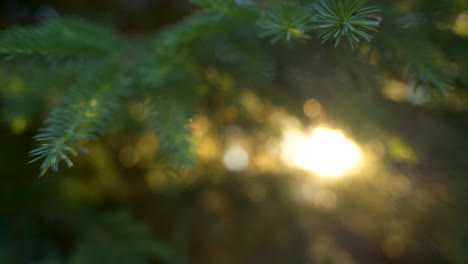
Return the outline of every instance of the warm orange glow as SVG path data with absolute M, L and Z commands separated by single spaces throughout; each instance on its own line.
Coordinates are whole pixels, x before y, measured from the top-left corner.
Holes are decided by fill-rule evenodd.
M 454 22 L 452 30 L 457 34 L 462 37 L 464 37 L 468 36 L 468 12 L 464 12 L 458 15 Z
M 296 130 L 286 132 L 283 147 L 283 159 L 290 164 L 302 169 L 308 170 L 321 176 L 334 178 L 342 176 L 355 166 L 361 158 L 361 153 L 357 145 L 349 139 L 345 137 L 343 133 L 337 130 L 322 127 L 318 127 L 308 135 Z
M 303 110 L 306 115 L 310 118 L 312 119 L 318 117 L 320 114 L 322 109 L 321 105 L 317 100 L 313 99 L 309 99 L 303 103 Z

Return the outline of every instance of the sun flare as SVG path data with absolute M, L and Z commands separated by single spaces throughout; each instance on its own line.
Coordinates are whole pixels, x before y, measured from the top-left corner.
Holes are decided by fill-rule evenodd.
M 296 130 L 288 131 L 285 134 L 285 138 L 283 146 L 283 159 L 290 164 L 302 169 L 307 170 L 324 177 L 337 178 L 347 173 L 357 164 L 361 157 L 361 153 L 357 145 L 349 139 L 340 131 L 322 127 L 318 127 L 308 135 Z

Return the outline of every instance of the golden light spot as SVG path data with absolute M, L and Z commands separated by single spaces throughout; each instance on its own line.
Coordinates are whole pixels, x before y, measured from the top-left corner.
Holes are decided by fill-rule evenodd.
M 197 155 L 200 159 L 207 160 L 213 160 L 218 159 L 220 154 L 221 154 L 222 149 L 221 151 L 220 143 L 215 139 L 211 137 L 206 137 L 195 142 Z
M 268 154 L 278 156 L 281 152 L 281 140 L 275 137 L 271 137 L 266 141 L 265 146 L 265 150 Z
M 322 109 L 321 105 L 317 100 L 313 99 L 309 99 L 303 103 L 303 110 L 306 115 L 307 116 L 312 119 L 315 118 L 320 115 Z
M 87 111 L 85 114 L 85 117 L 89 119 L 91 119 L 97 117 L 97 115 L 98 115 L 96 111 L 89 110 L 91 111 Z
M 94 107 L 98 106 L 99 103 L 98 100 L 94 99 L 93 98 L 90 102 L 90 106 Z
M 13 119 L 11 123 L 11 127 L 12 133 L 16 134 L 17 135 L 22 134 L 25 130 L 27 126 L 27 122 L 26 118 L 19 116 Z
M 90 119 L 94 118 L 99 115 L 98 114 L 95 110 L 96 110 L 95 108 L 99 105 L 99 101 L 95 99 L 91 99 L 89 102 L 89 104 L 90 108 L 85 112 L 85 117 Z
M 380 60 L 380 55 L 378 51 L 374 49 L 373 51 L 372 49 L 369 59 L 369 64 L 375 66 L 377 66 Z
M 387 98 L 393 101 L 400 102 L 406 101 L 408 93 L 407 92 L 407 85 L 403 82 L 395 80 L 389 80 L 387 81 L 386 81 L 383 87 L 382 94 Z
M 455 33 L 462 37 L 464 37 L 468 36 L 468 12 L 464 12 L 460 14 L 459 14 L 455 20 L 452 29 Z
M 289 114 L 283 109 L 275 107 L 273 107 L 268 109 L 267 114 L 262 121 L 266 121 L 272 128 L 279 129 L 292 128 L 290 127 L 286 127 L 282 126 L 284 125 L 282 121 L 289 118 Z
M 415 3 L 411 1 L 398 1 L 396 7 L 399 11 L 404 12 L 408 12 L 414 8 Z
M 191 125 L 196 153 L 200 160 L 217 160 L 222 154 L 221 145 L 218 140 L 218 138 L 214 135 L 212 131 L 212 126 L 209 119 L 203 116 L 197 116 L 193 118 Z
M 292 116 L 282 116 L 281 118 L 276 120 L 275 122 L 279 124 L 282 129 L 293 131 L 297 131 L 302 127 L 301 125 L 301 121 L 298 119 Z
M 361 157 L 361 153 L 357 145 L 349 139 L 345 137 L 341 131 L 331 129 L 323 127 L 318 127 L 308 135 L 296 130 L 291 130 L 286 132 L 283 147 L 283 160 L 299 168 L 310 171 L 320 176 L 334 178 L 342 176 L 353 168 L 357 164 Z
M 296 28 L 288 28 L 287 33 L 287 40 L 290 40 L 291 36 L 295 38 L 301 39 L 305 39 L 310 37 L 301 30 Z
M 223 157 L 223 161 L 225 166 L 228 170 L 235 171 L 240 171 L 244 169 L 248 166 L 249 162 L 249 154 L 245 149 L 245 148 L 238 144 L 234 144 L 230 146 L 229 146 L 227 150 L 225 152 Z
M 263 109 L 263 105 L 259 98 L 253 93 L 249 91 L 244 91 L 240 96 L 240 101 L 243 106 L 248 113 L 256 118 L 264 118 Z
M 393 158 L 398 161 L 402 161 L 410 163 L 416 163 L 418 162 L 418 158 L 414 150 L 401 139 L 396 137 L 391 139 L 388 143 L 388 148 L 389 152 L 392 157 Z
M 362 43 L 359 48 L 358 53 L 359 51 L 359 56 L 362 57 L 367 57 L 369 53 L 370 51 L 371 53 L 371 46 L 367 44 L 363 43 Z
M 192 132 L 196 137 L 202 137 L 207 135 L 208 134 L 209 134 L 211 128 L 211 124 L 209 119 L 203 116 L 197 116 L 195 117 L 194 117 L 191 124 Z
M 287 165 L 292 166 L 296 166 L 296 164 L 294 158 L 296 152 L 299 145 L 307 140 L 306 135 L 302 132 L 296 129 L 290 129 L 283 132 L 284 136 L 283 134 L 284 139 L 282 145 L 281 153 L 282 159 Z

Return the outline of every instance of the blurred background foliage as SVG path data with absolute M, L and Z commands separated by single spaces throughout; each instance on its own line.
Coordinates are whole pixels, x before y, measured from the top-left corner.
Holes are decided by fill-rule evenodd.
M 468 96 L 468 4 L 462 0 L 434 0 L 367 1 L 382 11 L 383 26 L 370 43 L 364 42 L 353 53 L 348 45 L 334 48 L 335 41 L 322 43 L 307 26 L 314 21 L 303 20 L 304 11 L 288 10 L 300 20 L 288 20 L 297 29 L 284 28 L 262 35 L 275 38 L 258 40 L 258 33 L 251 29 L 236 30 L 252 18 L 250 13 L 215 5 L 218 1 L 194 1 L 244 21 L 216 23 L 195 18 L 188 27 L 182 23 L 200 8 L 185 0 L 67 0 L 7 0 L 0 3 L 0 26 L 3 30 L 16 25 L 35 25 L 56 14 L 81 17 L 112 28 L 129 40 L 124 48 L 129 55 L 122 68 L 131 76 L 142 76 L 132 85 L 146 87 L 167 87 L 159 90 L 135 88 L 132 98 L 120 106 L 118 122 L 110 122 L 108 132 L 97 141 L 83 143 L 89 153 L 74 158 L 74 167 L 38 178 L 38 164 L 28 165 L 28 151 L 37 147 L 33 137 L 63 92 L 62 87 L 70 85 L 78 73 L 90 69 L 69 67 L 51 69 L 37 67 L 35 60 L 21 63 L 2 62 L 0 74 L 1 139 L 0 166 L 0 263 L 344 263 L 468 263 L 468 195 Z M 342 177 L 328 178 L 303 166 L 300 156 L 313 155 L 307 152 L 287 152 L 289 142 L 317 127 L 328 127 L 340 130 L 358 146 L 361 154 L 360 161 Z M 272 24 L 285 19 L 272 13 L 258 27 L 269 31 Z M 141 54 L 147 46 L 147 37 L 156 33 L 158 37 L 154 39 L 150 54 Z M 135 65 L 134 58 L 148 58 L 143 68 Z M 276 1 L 259 1 L 265 9 Z M 195 32 L 201 28 L 204 34 L 202 39 Z M 153 102 L 148 95 L 157 95 Z M 174 147 L 173 141 L 184 145 Z

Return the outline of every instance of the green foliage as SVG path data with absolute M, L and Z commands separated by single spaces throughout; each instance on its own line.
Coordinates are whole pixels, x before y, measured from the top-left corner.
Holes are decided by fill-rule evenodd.
M 297 39 L 306 39 L 310 38 L 310 32 L 314 30 L 322 41 L 334 40 L 335 48 L 339 45 L 342 38 L 346 38 L 348 42 L 353 50 L 362 40 L 371 41 L 373 33 L 377 32 L 380 25 L 379 21 L 373 19 L 373 15 L 378 11 L 375 7 L 365 6 L 366 0 L 348 1 L 350 0 L 323 0 L 314 4 L 312 8 L 303 3 L 282 3 L 278 5 L 274 5 L 264 12 L 258 23 L 260 30 L 260 36 L 265 37 L 271 37 L 272 44 L 282 39 L 290 40 L 294 38 Z
M 223 24 L 220 16 L 212 14 L 196 14 L 172 27 L 168 30 L 164 31 L 157 35 L 153 42 L 153 46 L 158 55 L 164 54 L 171 55 L 175 55 L 174 52 L 182 51 L 190 45 L 197 44 L 197 42 L 204 37 L 211 36 L 215 33 L 223 30 Z
M 46 67 L 37 60 L 25 62 L 23 59 L 21 64 L 15 60 L 14 64 L 10 61 L 0 62 L 0 82 L 2 93 L 10 99 L 2 105 L 4 121 L 13 123 L 17 120 L 24 120 L 26 125 L 30 125 L 32 121 L 39 119 L 43 113 L 41 110 L 47 107 L 47 105 L 55 100 L 55 96 L 61 92 L 64 87 L 68 87 L 83 68 L 75 63 L 75 67 L 68 67 L 64 65 L 61 67 L 53 67 L 53 69 Z
M 388 33 L 383 33 L 376 45 L 382 48 L 382 62 L 387 63 L 391 59 L 392 61 L 388 64 L 393 67 L 393 71 L 402 79 L 409 82 L 414 82 L 415 89 L 421 85 L 428 91 L 436 95 L 444 95 L 453 88 L 455 74 L 453 65 L 450 64 L 442 53 L 434 47 L 425 39 L 416 38 L 417 33 L 412 36 L 408 35 L 402 36 L 393 36 Z M 381 65 L 384 67 L 387 65 Z
M 161 143 L 160 145 L 162 149 L 172 160 L 181 164 L 190 165 L 193 161 L 193 154 L 194 152 L 190 140 L 191 135 L 189 114 L 184 108 L 180 101 L 173 101 L 166 99 L 156 104 L 151 120 L 155 125 L 161 137 Z
M 0 54 L 8 55 L 10 59 L 16 59 L 16 56 L 25 55 L 31 56 L 32 55 L 40 56 L 49 62 L 59 59 L 69 59 L 75 57 L 88 56 L 100 56 L 107 55 L 111 52 L 118 46 L 120 41 L 114 33 L 107 29 L 87 22 L 82 20 L 70 18 L 53 18 L 42 26 L 30 28 L 17 27 L 8 30 L 0 34 Z
M 186 263 L 184 255 L 195 263 L 302 263 L 307 262 L 354 263 L 466 263 L 468 232 L 459 223 L 467 209 L 466 180 L 468 140 L 463 140 L 467 130 L 467 37 L 453 31 L 453 21 L 466 6 L 462 1 L 368 1 L 372 8 L 362 0 L 192 0 L 198 8 L 178 22 L 152 13 L 129 27 L 111 15 L 103 18 L 124 30 L 118 34 L 84 20 L 56 17 L 38 26 L 13 28 L 0 33 L 0 90 L 3 125 L 0 164 L 3 177 L 0 192 L 0 263 Z M 335 126 L 358 141 L 364 158 L 354 178 L 325 180 L 280 162 L 284 131 L 300 129 L 301 124 Z M 428 99 L 423 106 L 414 106 L 407 89 L 413 85 L 439 95 L 451 91 L 442 110 L 438 100 Z M 76 164 L 68 177 L 34 179 L 35 167 L 25 166 L 28 149 L 38 147 L 30 152 L 32 162 L 40 162 L 40 175 Z M 249 165 L 245 171 L 229 171 L 222 166 L 232 159 L 225 154 L 238 144 L 243 147 L 232 160 L 247 158 Z M 110 211 L 123 206 L 131 209 L 93 218 L 89 212 Z M 87 150 L 91 152 L 84 165 L 73 158 Z M 166 27 L 147 36 L 143 30 L 161 25 Z M 44 118 L 43 127 L 33 141 L 29 139 Z M 157 1 L 174 6 L 185 1 Z M 104 135 L 104 142 L 93 145 L 98 137 Z M 358 253 L 350 241 L 362 245 Z M 201 161 L 196 161 L 195 152 L 201 153 Z
M 163 243 L 153 239 L 149 227 L 132 219 L 127 211 L 118 211 L 103 216 L 87 230 L 71 256 L 70 263 L 75 264 L 87 263 L 92 264 L 125 264 L 129 263 L 142 264 L 147 263 L 153 259 L 157 259 L 164 263 L 184 263 L 181 258 L 171 249 Z
M 46 120 L 45 126 L 35 138 L 41 146 L 30 152 L 33 161 L 42 161 L 40 174 L 44 175 L 49 170 L 58 171 L 61 161 L 72 167 L 72 158 L 85 150 L 83 144 L 105 132 L 106 125 L 112 120 L 113 113 L 120 108 L 121 96 L 147 97 L 152 102 L 155 113 L 150 121 L 158 132 L 163 143 L 161 149 L 164 155 L 183 163 L 190 163 L 192 159 L 188 121 L 193 114 L 193 107 L 206 92 L 197 92 L 199 87 L 205 85 L 205 70 L 213 64 L 226 68 L 233 72 L 240 68 L 247 70 L 249 74 L 240 74 L 239 81 L 258 76 L 274 68 L 273 55 L 264 50 L 263 42 L 255 38 L 253 33 L 258 30 L 260 36 L 270 38 L 273 44 L 280 40 L 309 39 L 312 45 L 321 45 L 313 41 L 316 36 L 323 42 L 333 41 L 336 48 L 345 38 L 353 51 L 363 40 L 370 41 L 381 26 L 381 18 L 375 17 L 377 8 L 365 5 L 366 0 L 321 0 L 311 5 L 310 1 L 279 2 L 273 1 L 195 0 L 201 10 L 184 20 L 159 32 L 152 37 L 137 40 L 120 37 L 106 28 L 78 19 L 56 17 L 37 27 L 17 27 L 0 33 L 0 53 L 8 59 L 8 64 L 2 65 L 2 72 L 13 72 L 12 76 L 28 76 L 28 71 L 38 73 L 39 78 L 33 80 L 43 84 L 42 88 L 29 89 L 34 99 L 43 91 L 68 92 Z M 397 42 L 398 32 L 404 30 L 397 25 L 380 31 L 378 40 L 370 45 L 358 46 L 379 52 L 381 57 L 407 67 L 391 67 L 381 64 L 375 69 L 356 54 L 344 60 L 338 58 L 336 67 L 342 70 L 341 81 L 353 82 L 356 87 L 375 87 L 376 83 L 365 76 L 370 72 L 385 73 L 390 72 L 407 81 L 414 81 L 428 87 L 434 87 L 439 95 L 451 88 L 455 74 L 442 53 L 431 48 L 421 48 L 410 40 Z M 11 100 L 7 106 L 10 110 L 8 120 L 13 120 L 15 109 L 25 109 L 19 101 L 29 99 L 17 95 L 18 100 Z M 220 49 L 230 49 L 224 58 L 214 52 Z M 65 71 L 47 71 L 50 65 L 60 66 L 53 68 Z M 330 53 L 340 53 L 344 50 L 332 49 Z M 26 58 L 31 64 L 24 64 Z
M 50 167 L 54 172 L 58 171 L 60 162 L 64 161 L 70 168 L 73 164 L 70 157 L 77 156 L 79 151 L 85 152 L 85 148 L 81 145 L 81 141 L 87 141 L 95 139 L 97 135 L 105 131 L 106 126 L 111 120 L 113 112 L 118 109 L 119 103 L 119 99 L 122 94 L 122 85 L 124 82 L 118 79 L 119 73 L 114 67 L 105 67 L 105 65 L 96 68 L 92 67 L 82 76 L 71 90 L 62 100 L 59 107 L 53 110 L 49 117 L 44 123 L 47 127 L 40 129 L 40 133 L 34 139 L 41 143 L 40 147 L 30 152 L 30 154 L 33 158 L 31 162 L 43 160 L 41 167 L 41 176 L 45 174 Z
M 364 6 L 366 0 L 322 0 L 313 6 L 316 12 L 313 18 L 314 25 L 314 29 L 318 31 L 318 37 L 324 42 L 330 40 L 334 40 L 334 46 L 337 47 L 339 45 L 342 38 L 346 38 L 352 49 L 362 40 L 371 41 L 372 37 L 371 33 L 376 33 L 381 22 L 371 19 L 371 16 L 379 11 L 374 7 Z
M 306 39 L 310 37 L 306 32 L 312 30 L 311 21 L 312 23 L 311 8 L 305 8 L 301 5 L 290 3 L 285 3 L 274 7 L 264 12 L 258 23 L 260 30 L 260 37 L 271 37 L 271 42 L 275 43 L 284 38 L 288 41 L 292 39 Z

